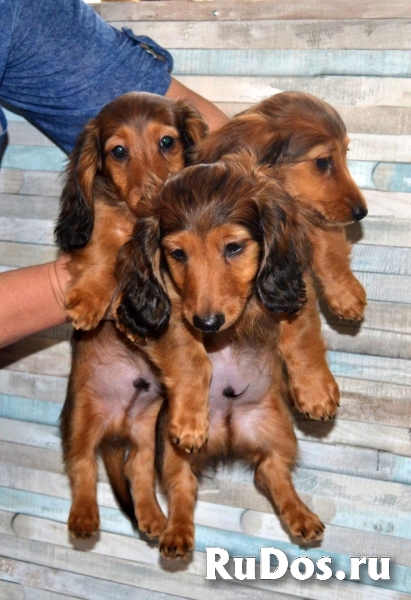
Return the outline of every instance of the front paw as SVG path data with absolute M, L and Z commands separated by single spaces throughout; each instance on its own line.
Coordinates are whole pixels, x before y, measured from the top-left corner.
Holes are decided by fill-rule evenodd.
M 73 325 L 76 329 L 89 330 L 95 328 L 104 317 L 108 307 L 106 302 L 102 302 L 97 293 L 85 292 L 84 290 L 78 291 L 74 290 L 69 292 L 66 298 L 66 311 L 69 318 Z
M 291 386 L 292 395 L 297 409 L 309 418 L 320 420 L 331 419 L 336 413 L 339 406 L 340 396 L 340 392 L 337 384 L 330 371 L 324 373 L 318 372 L 305 377 L 300 376 L 298 380 L 293 382 Z
M 189 409 L 184 412 L 171 415 L 169 425 L 169 436 L 173 444 L 184 450 L 188 453 L 198 452 L 207 441 L 209 424 L 208 413 L 200 412 L 193 412 L 191 415 Z
M 88 539 L 97 533 L 100 525 L 99 512 L 97 504 L 93 501 L 88 502 L 84 501 L 78 502 L 72 505 L 68 521 L 68 528 L 72 536 L 79 539 Z
M 159 546 L 160 552 L 165 558 L 174 559 L 184 559 L 188 558 L 190 552 L 192 552 L 194 548 L 194 525 L 191 523 L 186 523 L 184 524 L 176 524 L 172 526 L 168 526 L 160 537 L 160 542 Z
M 335 287 L 331 290 L 326 291 L 325 296 L 328 305 L 333 312 L 342 318 L 350 320 L 361 320 L 367 303 L 366 298 L 366 293 L 363 287 L 357 279 L 354 277 L 343 286 Z
M 301 503 L 290 506 L 288 506 L 281 514 L 282 519 L 289 529 L 292 535 L 302 539 L 302 541 L 306 543 L 323 539 L 325 527 L 324 525 L 317 515 L 301 502 Z

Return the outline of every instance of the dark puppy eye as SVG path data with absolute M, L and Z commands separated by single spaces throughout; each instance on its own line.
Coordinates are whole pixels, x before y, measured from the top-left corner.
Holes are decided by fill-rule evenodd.
M 316 164 L 318 168 L 322 171 L 325 171 L 331 169 L 333 165 L 333 162 L 331 158 L 320 158 L 316 159 Z
M 161 149 L 163 150 L 167 150 L 171 149 L 174 145 L 175 144 L 175 140 L 173 137 L 169 136 L 163 136 L 161 139 L 159 144 Z
M 232 257 L 238 255 L 243 251 L 244 247 L 244 245 L 237 243 L 229 243 L 225 246 L 224 253 L 226 257 Z
M 126 158 L 128 153 L 127 152 L 126 148 L 123 146 L 119 145 L 114 147 L 111 151 L 112 156 L 117 160 L 121 160 Z
M 187 256 L 185 252 L 181 249 L 177 249 L 171 252 L 170 251 L 170 256 L 174 258 L 176 260 L 180 262 L 184 262 L 187 260 Z

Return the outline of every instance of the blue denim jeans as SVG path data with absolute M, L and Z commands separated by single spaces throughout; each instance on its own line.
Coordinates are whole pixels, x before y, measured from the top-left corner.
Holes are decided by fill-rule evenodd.
M 170 75 L 173 64 L 170 54 L 148 37 L 135 35 L 131 30 L 118 31 L 104 22 L 90 6 L 79 0 L 0 0 L 0 103 L 9 108 L 16 110 L 40 129 L 65 151 L 70 153 L 78 135 L 89 118 L 97 114 L 104 105 L 116 97 L 131 90 L 151 92 L 164 95 L 170 84 Z M 0 108 L 0 141 L 6 130 L 7 125 L 4 113 Z

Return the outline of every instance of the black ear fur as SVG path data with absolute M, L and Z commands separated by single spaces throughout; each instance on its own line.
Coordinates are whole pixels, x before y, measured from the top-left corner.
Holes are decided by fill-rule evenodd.
M 297 237 L 302 234 L 299 224 L 292 221 L 287 210 L 276 204 L 274 199 L 270 202 L 265 202 L 259 206 L 260 216 L 260 225 L 263 235 L 264 245 L 260 267 L 256 282 L 257 295 L 262 303 L 268 310 L 279 313 L 283 312 L 292 315 L 301 309 L 306 301 L 306 291 L 303 276 L 304 269 L 303 265 L 307 259 L 301 256 L 301 244 Z
M 79 137 L 65 172 L 65 182 L 60 200 L 60 212 L 54 232 L 57 245 L 64 251 L 70 251 L 74 249 L 84 247 L 90 239 L 94 224 L 93 186 L 96 173 L 101 166 L 101 159 L 99 145 L 99 130 L 96 118 L 92 119 L 86 126 L 83 132 Z
M 61 198 L 61 209 L 54 232 L 56 243 L 62 251 L 66 252 L 83 247 L 87 244 L 91 236 L 94 224 L 94 218 L 93 213 L 89 206 L 86 202 L 79 186 L 68 182 L 65 186 Z
M 131 240 L 123 246 L 117 258 L 116 275 L 119 281 L 119 293 L 121 300 L 116 312 L 116 317 L 122 330 L 144 338 L 150 335 L 159 335 L 169 321 L 171 310 L 171 304 L 163 284 L 160 267 L 161 254 L 159 244 L 160 240 L 158 220 L 151 218 L 140 218 L 137 223 Z

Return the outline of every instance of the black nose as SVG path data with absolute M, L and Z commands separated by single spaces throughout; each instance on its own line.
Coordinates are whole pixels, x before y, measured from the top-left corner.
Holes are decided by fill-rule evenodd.
M 354 207 L 352 210 L 352 214 L 355 221 L 359 221 L 363 219 L 367 214 L 368 212 L 367 208 L 359 207 Z
M 201 331 L 206 332 L 212 332 L 217 331 L 221 328 L 225 321 L 225 318 L 223 314 L 210 314 L 212 315 L 207 315 L 203 317 L 200 317 L 196 315 L 193 318 L 193 323 L 195 327 Z

